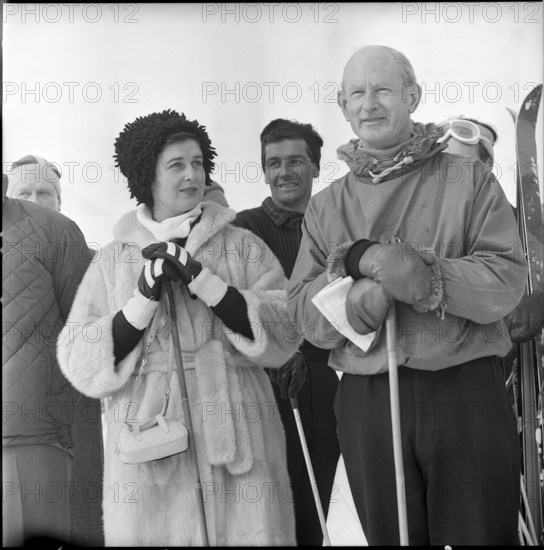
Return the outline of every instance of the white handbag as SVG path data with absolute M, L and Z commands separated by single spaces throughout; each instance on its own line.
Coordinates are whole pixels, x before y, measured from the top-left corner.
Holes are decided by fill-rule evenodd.
M 168 406 L 173 369 L 173 358 L 170 352 L 168 362 L 169 385 L 164 397 L 164 402 L 161 412 L 143 423 L 137 422 L 128 422 L 128 406 L 127 415 L 124 421 L 125 425 L 120 432 L 114 449 L 121 461 L 127 464 L 136 464 L 160 459 L 186 451 L 188 447 L 188 431 L 180 420 L 164 417 Z M 158 314 L 156 314 L 147 335 L 146 346 L 137 377 L 134 391 L 131 400 L 133 399 L 141 379 L 148 356 L 150 347 L 155 336 Z

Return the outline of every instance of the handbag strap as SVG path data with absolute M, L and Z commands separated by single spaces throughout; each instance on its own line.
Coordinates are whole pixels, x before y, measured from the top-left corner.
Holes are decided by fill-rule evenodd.
M 148 359 L 150 348 L 155 338 L 160 315 L 160 307 L 156 312 L 152 320 L 151 324 L 147 326 L 144 334 L 145 342 L 145 347 L 137 376 L 135 387 L 129 402 L 132 402 L 136 393 L 142 377 L 144 369 Z M 163 416 L 167 410 L 171 388 L 171 383 L 173 372 L 173 356 L 171 350 L 169 350 L 167 363 L 168 369 L 168 386 L 163 399 L 163 405 L 159 415 Z M 155 415 L 143 423 L 138 422 L 132 423 L 128 422 L 128 414 L 130 407 L 127 407 L 127 413 L 124 422 L 128 427 L 137 433 L 154 425 L 158 422 Z M 162 296 L 161 294 L 161 306 L 162 304 Z

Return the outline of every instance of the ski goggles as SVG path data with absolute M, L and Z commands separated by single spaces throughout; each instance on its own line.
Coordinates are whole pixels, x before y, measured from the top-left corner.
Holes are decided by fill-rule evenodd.
M 482 141 L 484 146 L 493 159 L 493 150 L 494 140 L 486 135 L 483 134 L 480 126 L 468 120 L 462 119 L 450 119 L 439 124 L 440 127 L 446 128 L 446 133 L 437 141 L 440 143 L 444 142 L 451 138 L 455 139 L 461 143 L 469 145 L 475 145 Z

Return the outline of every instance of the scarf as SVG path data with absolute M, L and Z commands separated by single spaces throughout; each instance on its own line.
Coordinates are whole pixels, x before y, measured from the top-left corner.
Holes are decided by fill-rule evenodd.
M 190 231 L 191 225 L 200 215 L 202 211 L 201 206 L 201 202 L 191 210 L 178 216 L 165 219 L 161 222 L 155 221 L 149 208 L 144 204 L 138 205 L 136 215 L 138 221 L 147 229 L 148 229 L 159 242 L 169 241 L 176 238 L 186 238 Z
M 356 177 L 372 177 L 372 183 L 379 183 L 387 175 L 405 165 L 409 165 L 427 155 L 433 149 L 432 154 L 446 148 L 447 144 L 442 144 L 436 147 L 436 141 L 443 135 L 443 130 L 432 123 L 424 124 L 413 122 L 410 139 L 390 150 L 393 157 L 379 160 L 372 155 L 372 149 L 363 146 L 359 139 L 354 138 L 337 149 L 338 158 L 345 161 Z

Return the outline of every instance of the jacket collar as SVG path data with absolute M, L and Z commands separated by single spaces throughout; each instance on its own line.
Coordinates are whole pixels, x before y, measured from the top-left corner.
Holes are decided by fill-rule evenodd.
M 303 217 L 304 214 L 297 212 L 290 211 L 282 208 L 276 205 L 271 198 L 272 197 L 268 197 L 263 201 L 262 206 L 264 211 L 277 226 L 279 227 L 285 224 L 289 220 L 294 218 Z
M 444 133 L 443 129 L 432 123 L 425 124 L 419 123 L 413 123 L 412 137 L 406 142 L 406 146 L 392 159 L 378 160 L 368 154 L 361 145 L 359 139 L 352 139 L 347 144 L 340 146 L 337 150 L 338 158 L 345 161 L 355 176 L 372 178 L 372 183 L 379 183 L 391 173 L 399 170 L 403 167 L 433 156 L 446 148 L 447 144 L 438 144 L 437 141 Z M 394 174 L 390 177 L 395 177 L 399 174 Z
M 234 220 L 236 214 L 234 210 L 219 205 L 210 201 L 202 201 L 202 213 L 200 221 L 193 226 L 188 236 L 185 249 L 192 255 L 202 246 L 207 242 L 226 225 Z M 122 242 L 134 243 L 141 249 L 157 241 L 157 240 L 148 229 L 141 225 L 136 216 L 136 210 L 132 210 L 121 217 L 114 227 L 113 231 L 115 239 Z

